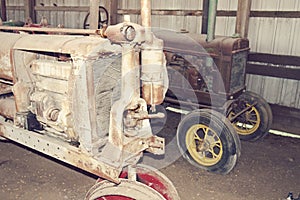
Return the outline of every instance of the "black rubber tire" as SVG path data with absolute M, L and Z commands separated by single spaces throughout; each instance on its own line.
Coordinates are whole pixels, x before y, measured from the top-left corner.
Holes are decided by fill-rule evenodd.
M 266 136 L 271 127 L 273 119 L 272 111 L 268 103 L 259 95 L 255 93 L 250 91 L 245 91 L 238 99 L 238 101 L 241 101 L 247 103 L 251 105 L 255 102 L 258 102 L 254 106 L 254 107 L 258 112 L 260 120 L 259 126 L 258 127 L 253 133 L 245 135 L 245 134 L 240 133 L 238 129 L 236 129 L 237 133 L 238 133 L 241 140 L 246 141 L 256 141 Z M 235 127 L 234 123 L 238 122 L 234 120 L 233 125 Z M 241 117 L 244 117 L 242 113 Z M 239 118 L 236 119 L 239 120 Z
M 213 173 L 222 174 L 228 174 L 236 165 L 239 156 L 241 151 L 241 146 L 239 138 L 235 130 L 231 124 L 225 116 L 213 110 L 207 109 L 203 109 L 199 110 L 195 110 L 185 116 L 181 121 L 178 126 L 177 133 L 177 141 L 179 149 L 184 158 L 193 165 L 195 166 Z M 189 130 L 192 126 L 200 124 L 208 127 L 217 134 L 221 142 L 222 148 L 222 154 L 219 161 L 217 163 L 210 165 L 204 165 L 196 161 L 192 156 L 188 149 L 186 142 L 186 138 Z

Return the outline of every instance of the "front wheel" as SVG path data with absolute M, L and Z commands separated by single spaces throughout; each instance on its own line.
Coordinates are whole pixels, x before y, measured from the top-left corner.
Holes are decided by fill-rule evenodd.
M 226 117 L 220 113 L 207 109 L 202 109 L 193 111 L 184 117 L 179 124 L 177 132 L 177 141 L 180 151 L 185 159 L 195 166 L 214 173 L 225 174 L 229 173 L 233 169 L 237 162 L 237 160 L 240 155 L 241 148 L 240 141 L 236 132 Z
M 157 200 L 165 200 L 165 198 L 159 193 L 150 187 L 138 182 L 125 179 L 121 179 L 121 182 L 118 184 L 113 183 L 106 180 L 104 180 L 95 184 L 90 190 L 87 195 L 86 194 L 85 200 L 138 200 L 150 199 Z
M 156 200 L 180 200 L 179 196 L 176 189 L 172 183 L 166 176 L 156 169 L 152 167 L 146 165 L 138 164 L 135 169 L 136 171 L 136 181 L 128 180 L 128 171 L 124 170 L 120 175 L 121 184 L 115 184 L 106 180 L 100 179 L 97 182 L 88 192 L 86 195 L 85 200 L 143 200 L 147 199 Z
M 255 141 L 262 138 L 267 134 L 270 129 L 272 122 L 272 113 L 271 109 L 269 105 L 262 97 L 255 93 L 248 91 L 244 92 L 232 106 L 232 110 L 229 114 L 229 120 L 231 120 L 234 127 L 239 135 L 241 140 L 250 141 Z M 243 113 L 242 111 L 246 109 Z

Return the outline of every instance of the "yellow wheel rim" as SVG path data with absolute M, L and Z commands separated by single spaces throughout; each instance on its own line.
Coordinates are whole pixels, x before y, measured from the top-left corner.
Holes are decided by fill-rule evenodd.
M 233 125 L 238 134 L 243 135 L 250 135 L 254 133 L 259 127 L 261 122 L 260 115 L 257 109 L 253 106 L 250 110 L 245 112 L 242 116 L 237 118 L 233 123 Z M 229 116 L 229 119 L 235 116 L 237 114 L 232 111 Z M 246 104 L 247 107 L 251 105 L 250 104 Z
M 194 160 L 198 163 L 203 166 L 212 166 L 216 164 L 221 160 L 223 153 L 223 148 L 222 143 L 219 137 L 214 130 L 207 126 L 202 124 L 197 124 L 192 126 L 188 129 L 188 130 L 186 134 L 186 144 L 188 151 Z

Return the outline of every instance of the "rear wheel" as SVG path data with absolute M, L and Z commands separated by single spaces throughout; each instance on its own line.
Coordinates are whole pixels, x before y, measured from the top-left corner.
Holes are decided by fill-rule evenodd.
M 241 140 L 251 141 L 255 141 L 259 139 L 264 137 L 268 132 L 271 126 L 272 122 L 272 113 L 271 109 L 269 105 L 262 97 L 255 93 L 248 91 L 241 95 L 233 105 L 232 110 L 229 115 L 229 120 L 231 120 L 234 127 L 239 135 Z M 248 109 L 244 112 L 242 114 L 238 115 L 243 109 Z
M 189 161 L 192 164 L 198 167 L 214 173 L 226 174 L 230 172 L 234 167 L 240 154 L 240 141 L 236 132 L 226 117 L 215 111 L 207 109 L 202 109 L 200 110 L 196 110 L 185 116 L 179 124 L 177 132 L 177 141 L 180 151 L 185 159 Z

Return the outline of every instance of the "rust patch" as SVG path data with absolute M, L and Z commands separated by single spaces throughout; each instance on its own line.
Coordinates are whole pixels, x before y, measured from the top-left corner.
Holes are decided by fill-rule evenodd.
M 164 98 L 164 87 L 165 86 L 152 83 L 144 84 L 143 83 L 142 91 L 143 99 L 145 99 L 146 103 L 149 105 L 158 105 L 162 103 Z
M 15 102 L 13 98 L 6 98 L 4 99 L 0 99 L 0 114 L 5 117 L 11 119 L 13 119 L 16 112 Z
M 1 78 L 12 81 L 13 80 L 12 69 L 10 63 L 10 55 L 6 53 L 1 53 L 0 56 L 0 78 Z
M 115 183 L 119 183 L 120 182 L 119 177 L 120 172 L 121 174 L 121 169 L 118 169 L 111 166 L 107 165 L 100 161 L 98 161 L 84 154 L 82 154 L 78 152 L 72 151 L 68 151 L 66 156 L 68 161 L 69 161 L 74 165 L 79 168 L 89 172 L 98 176 L 102 178 L 106 179 Z

